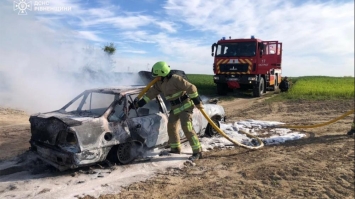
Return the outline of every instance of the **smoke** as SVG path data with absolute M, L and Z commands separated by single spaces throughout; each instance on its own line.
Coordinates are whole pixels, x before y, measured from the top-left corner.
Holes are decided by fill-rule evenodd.
M 0 106 L 15 108 L 23 110 L 29 113 L 52 111 L 60 108 L 85 89 L 100 87 L 110 87 L 122 85 L 142 84 L 137 74 L 120 74 L 112 72 L 112 59 L 99 47 L 91 46 L 79 38 L 75 31 L 69 30 L 64 27 L 57 26 L 53 29 L 49 26 L 38 20 L 32 15 L 21 16 L 14 12 L 10 4 L 2 2 L 0 4 L 0 30 L 1 34 L 0 41 Z

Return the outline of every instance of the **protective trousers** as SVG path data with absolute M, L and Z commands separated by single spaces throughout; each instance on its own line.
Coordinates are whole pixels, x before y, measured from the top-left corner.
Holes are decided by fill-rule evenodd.
M 193 108 L 189 108 L 177 114 L 170 113 L 168 121 L 168 132 L 170 148 L 173 150 L 174 149 L 180 149 L 181 147 L 180 142 L 179 127 L 178 129 L 179 123 L 179 121 L 186 138 L 187 138 L 192 149 L 193 153 L 198 153 L 202 151 L 201 145 L 199 141 L 196 133 L 194 129 L 193 130 L 192 119 L 192 112 Z

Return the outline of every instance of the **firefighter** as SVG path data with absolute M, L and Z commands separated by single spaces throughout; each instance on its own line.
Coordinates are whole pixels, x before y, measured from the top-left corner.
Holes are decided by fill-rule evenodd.
M 347 135 L 354 135 L 355 133 L 355 116 L 354 114 L 354 119 L 350 130 L 348 131 Z
M 286 75 L 281 82 L 279 86 L 279 87 L 282 93 L 283 92 L 287 92 L 289 88 L 289 83 L 288 78 Z
M 203 108 L 203 105 L 198 93 L 196 86 L 192 84 L 180 76 L 175 74 L 171 74 L 169 65 L 163 61 L 159 61 L 152 66 L 152 75 L 161 79 L 155 83 L 138 102 L 131 104 L 132 108 L 142 107 L 152 99 L 154 99 L 158 94 L 162 93 L 171 104 L 171 109 L 168 120 L 168 132 L 170 149 L 169 153 L 181 154 L 181 147 L 178 124 L 179 120 L 183 131 L 192 149 L 193 154 L 188 158 L 192 161 L 202 158 L 202 150 L 201 145 L 192 124 L 192 115 L 194 107 Z

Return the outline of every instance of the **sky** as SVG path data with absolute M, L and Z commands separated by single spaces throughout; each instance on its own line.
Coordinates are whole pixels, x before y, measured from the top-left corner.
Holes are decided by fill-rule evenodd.
M 120 192 L 122 188 L 127 186 L 135 182 L 144 181 L 169 168 L 174 171 L 182 169 L 185 165 L 192 166 L 191 162 L 186 162 L 191 153 L 191 148 L 187 142 L 182 144 L 182 154 L 176 154 L 159 156 L 164 150 L 157 148 L 152 150 L 144 151 L 143 159 L 140 159 L 128 165 L 117 166 L 113 169 L 107 168 L 100 168 L 93 166 L 90 173 L 85 168 L 76 172 L 72 171 L 64 172 L 60 174 L 51 172 L 36 162 L 36 168 L 44 168 L 36 174 L 32 174 L 28 171 L 19 172 L 8 175 L 4 175 L 0 176 L 0 198 L 23 198 L 70 199 L 80 196 L 90 195 L 97 198 L 101 195 L 110 194 L 116 194 Z M 239 131 L 244 130 L 256 136 L 263 135 L 263 142 L 267 145 L 278 145 L 290 140 L 303 139 L 306 135 L 299 132 L 283 128 L 270 128 L 266 131 L 265 127 L 282 124 L 283 123 L 272 121 L 244 120 L 231 123 L 221 123 L 221 129 L 234 140 L 244 144 L 249 145 L 251 140 Z M 216 148 L 224 149 L 229 148 L 233 148 L 232 143 L 220 136 L 209 138 L 205 137 L 200 139 L 203 150 L 206 151 Z M 22 166 L 17 164 L 32 165 L 35 160 L 33 153 L 29 153 L 19 161 L 17 158 L 10 161 L 4 161 L 0 163 L 0 171 L 16 166 Z M 199 166 L 197 161 L 195 165 Z
M 252 35 L 263 40 L 277 40 L 283 43 L 283 74 L 290 76 L 319 75 L 336 76 L 354 75 L 354 1 L 288 1 L 276 0 L 271 2 L 267 0 L 242 0 L 238 1 L 224 0 L 192 0 L 188 1 L 172 0 L 105 0 L 101 1 L 87 0 L 36 1 L 20 0 L 12 1 L 6 0 L 1 3 L 1 13 L 8 15 L 6 20 L 1 21 L 1 29 L 16 26 L 11 19 L 28 23 L 39 22 L 41 28 L 33 30 L 42 36 L 50 37 L 49 33 L 42 31 L 46 29 L 52 32 L 54 37 L 58 34 L 71 45 L 79 44 L 79 41 L 87 43 L 87 46 L 100 47 L 112 42 L 117 46 L 117 52 L 114 57 L 116 70 L 144 71 L 157 61 L 162 60 L 169 62 L 172 68 L 184 70 L 188 73 L 199 74 L 213 74 L 212 67 L 213 59 L 210 55 L 210 45 L 222 37 L 243 38 L 248 38 Z M 19 10 L 13 11 L 13 3 L 23 1 L 32 3 L 32 11 L 27 10 L 27 15 L 18 15 Z M 47 7 L 58 8 L 71 8 L 66 11 L 35 11 L 35 4 L 43 4 Z M 1 39 L 12 43 L 20 41 L 2 37 Z M 34 38 L 28 37 L 25 39 L 30 41 Z M 26 30 L 21 33 L 26 35 Z
M 81 89 L 99 85 L 95 82 L 83 84 L 65 74 L 81 71 L 86 68 L 108 72 L 137 72 L 143 70 L 150 70 L 154 63 L 162 60 L 168 62 L 172 69 L 184 70 L 187 74 L 213 74 L 212 66 L 211 45 L 223 37 L 248 38 L 252 35 L 263 40 L 276 40 L 283 43 L 282 76 L 308 76 L 312 75 L 333 76 L 354 76 L 354 2 L 346 0 L 330 1 L 325 0 L 305 1 L 293 0 L 289 1 L 247 0 L 191 0 L 187 1 L 173 0 L 60 0 L 39 1 L 21 0 L 1 0 L 0 8 L 0 104 L 18 105 L 25 98 L 34 103 L 43 97 L 52 100 L 60 98 L 59 94 L 71 93 L 70 98 Z M 101 49 L 112 42 L 117 48 L 117 52 L 109 58 Z M 55 107 L 62 106 L 66 98 L 55 103 Z M 4 87 L 12 89 L 11 96 L 8 89 L 5 97 Z M 131 81 L 136 78 L 127 78 Z

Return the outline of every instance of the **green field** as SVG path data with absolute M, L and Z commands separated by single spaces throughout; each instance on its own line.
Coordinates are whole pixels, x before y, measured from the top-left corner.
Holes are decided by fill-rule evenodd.
M 207 75 L 191 74 L 187 74 L 187 76 L 190 82 L 194 84 L 198 89 L 198 92 L 203 95 L 211 96 L 216 95 L 216 86 L 213 81 L 213 75 Z
M 303 77 L 290 78 L 292 85 L 290 89 L 287 93 L 281 93 L 274 97 L 274 100 L 293 99 L 308 99 L 312 100 L 331 99 L 350 99 L 354 98 L 354 77 L 340 77 L 318 76 L 305 76 Z M 190 82 L 196 85 L 201 95 L 216 96 L 216 86 L 213 82 L 213 75 L 207 75 L 187 74 L 188 78 Z
M 304 76 L 306 77 L 301 77 L 293 79 L 293 84 L 290 89 L 289 92 L 280 94 L 280 97 L 287 99 L 349 99 L 354 98 L 354 77 L 339 77 L 317 76 Z

